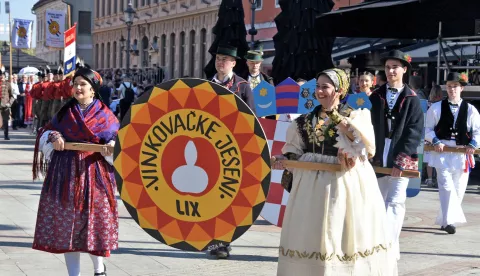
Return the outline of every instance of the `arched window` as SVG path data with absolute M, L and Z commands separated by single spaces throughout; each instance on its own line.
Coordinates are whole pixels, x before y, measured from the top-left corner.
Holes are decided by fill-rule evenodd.
M 110 47 L 111 45 L 109 41 L 107 44 L 106 63 L 106 68 L 111 68 L 110 66 L 111 62 L 110 64 L 111 56 L 111 49 Z
M 105 10 L 106 0 L 102 0 L 101 7 L 102 13 L 101 13 L 103 18 L 104 16 L 105 18 L 105 14 L 106 8 Z
M 161 37 L 161 66 L 166 66 L 166 50 L 167 52 L 166 43 L 166 36 L 164 33 Z
M 206 33 L 206 29 L 201 29 L 200 46 L 200 58 L 201 72 L 202 77 L 205 77 L 204 69 L 206 64 L 205 65 L 206 51 L 207 51 L 206 40 L 207 35 Z
M 101 60 L 100 64 L 100 68 L 104 68 L 105 52 L 105 46 L 103 42 L 101 45 L 100 61 Z
M 123 56 L 125 49 L 120 46 L 119 53 L 119 68 L 123 68 Z
M 142 66 L 144 67 L 148 67 L 149 65 L 149 61 L 148 56 L 149 58 L 149 51 L 148 53 L 149 47 L 149 39 L 145 36 L 142 40 Z
M 171 33 L 170 38 L 170 69 L 169 67 L 170 78 L 174 78 L 175 74 L 174 70 L 175 68 L 175 41 L 176 37 L 175 33 Z
M 125 6 L 125 0 L 120 0 L 120 10 L 119 12 L 123 14 L 124 10 L 126 9 Z
M 192 77 L 196 76 L 195 75 L 195 36 L 196 34 L 194 30 L 191 30 L 190 33 L 190 37 L 189 46 L 190 44 L 189 51 L 189 66 L 190 70 L 189 75 Z
M 133 4 L 133 8 L 138 8 L 139 1 L 138 0 L 134 0 L 132 6 Z
M 118 13 L 118 2 L 120 1 L 114 0 L 113 0 L 114 6 L 113 13 L 116 14 Z M 121 1 L 123 0 L 119 0 Z
M 185 67 L 185 54 L 186 50 L 185 39 L 185 32 L 182 31 L 180 34 L 180 64 L 179 77 L 181 77 L 185 75 L 184 71 Z
M 96 64 L 95 66 L 97 69 L 100 68 L 99 53 L 99 44 L 96 44 L 95 47 L 95 58 Z
M 115 40 L 113 43 L 113 64 L 112 68 L 114 68 L 114 70 L 117 66 L 117 43 Z

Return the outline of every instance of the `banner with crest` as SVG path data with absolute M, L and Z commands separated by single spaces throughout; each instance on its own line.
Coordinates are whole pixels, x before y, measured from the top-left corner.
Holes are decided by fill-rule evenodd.
M 46 29 L 45 33 L 46 35 L 45 40 L 45 44 L 47 47 L 58 48 L 64 49 L 64 36 L 66 19 L 66 15 L 65 11 L 56 10 L 52 10 L 48 9 L 50 10 L 46 10 L 46 14 L 45 19 L 46 17 L 45 25 Z
M 22 49 L 27 49 L 31 48 L 32 37 L 33 21 L 34 20 L 14 19 L 14 21 L 12 31 L 12 46 L 13 48 Z

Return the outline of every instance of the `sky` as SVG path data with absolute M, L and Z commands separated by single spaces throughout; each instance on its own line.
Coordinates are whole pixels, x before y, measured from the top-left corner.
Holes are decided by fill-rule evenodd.
M 11 17 L 12 21 L 14 18 L 23 19 L 27 19 L 34 20 L 32 45 L 35 47 L 36 39 L 36 15 L 32 14 L 31 9 L 38 0 L 10 0 L 10 5 Z M 0 0 L 0 24 L 4 24 L 5 27 L 8 22 L 8 18 L 9 20 L 8 14 L 5 13 L 5 0 Z M 0 34 L 0 41 L 9 40 L 8 34 Z

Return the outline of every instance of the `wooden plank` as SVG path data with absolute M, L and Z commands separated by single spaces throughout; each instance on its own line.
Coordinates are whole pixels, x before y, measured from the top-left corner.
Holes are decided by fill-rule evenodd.
M 65 150 L 87 151 L 90 152 L 102 152 L 102 149 L 105 147 L 109 147 L 113 149 L 113 147 L 109 145 L 92 144 L 84 143 L 74 143 L 68 142 L 66 143 L 65 144 Z
M 310 170 L 328 171 L 333 172 L 337 172 L 341 171 L 341 165 L 339 164 L 320 163 L 310 162 L 303 162 L 291 160 L 284 160 L 285 166 L 289 168 L 296 168 Z M 416 178 L 420 178 L 420 172 L 412 170 L 405 170 L 401 172 L 403 177 Z M 377 167 L 373 167 L 374 171 L 378 173 L 390 175 L 392 170 L 392 168 Z
M 465 148 L 460 148 L 462 147 L 457 148 L 453 147 L 449 147 L 445 146 L 443 150 L 443 152 L 454 153 L 465 153 Z M 425 145 L 424 147 L 424 151 L 435 152 L 435 147 L 431 145 Z M 475 149 L 475 154 L 480 154 L 480 150 L 478 148 L 476 151 Z

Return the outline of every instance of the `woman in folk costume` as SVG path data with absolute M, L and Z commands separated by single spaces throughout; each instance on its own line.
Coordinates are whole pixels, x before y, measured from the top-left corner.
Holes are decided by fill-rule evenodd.
M 350 86 L 348 76 L 343 70 L 330 69 L 318 74 L 317 81 L 316 96 L 320 103 L 312 112 L 301 116 L 291 123 L 287 131 L 286 143 L 283 149 L 284 155 L 275 156 L 274 169 L 284 169 L 282 159 L 296 159 L 303 162 L 340 163 L 344 169 L 340 172 L 336 172 L 293 169 L 292 187 L 282 228 L 277 275 L 294 275 L 309 276 L 332 275 L 336 276 L 397 275 L 397 266 L 395 256 L 391 251 L 385 233 L 385 208 L 374 171 L 367 159 L 375 154 L 374 133 L 369 110 L 361 109 L 345 112 L 345 106 L 339 103 L 345 96 Z
M 73 80 L 74 98 L 68 101 L 54 117 L 50 123 L 39 132 L 36 143 L 33 172 L 35 180 L 41 171 L 46 174 L 40 199 L 33 248 L 52 253 L 64 253 L 69 276 L 80 276 L 80 252 L 89 253 L 94 265 L 94 275 L 106 275 L 106 268 L 103 263 L 103 257 L 110 257 L 110 251 L 118 248 L 118 210 L 115 196 L 116 186 L 114 175 L 112 149 L 105 147 L 101 153 L 64 150 L 64 142 L 75 142 L 113 145 L 119 128 L 119 123 L 113 112 L 98 98 L 98 90 L 102 82 L 101 76 L 97 72 L 83 66 L 76 71 Z
M 466 219 L 462 209 L 461 205 L 466 189 L 468 181 L 470 169 L 474 167 L 475 162 L 473 156 L 475 149 L 478 148 L 480 140 L 480 115 L 476 108 L 460 98 L 465 85 L 467 85 L 468 78 L 465 73 L 450 73 L 447 77 L 447 82 L 446 86 L 447 90 L 448 98 L 439 102 L 432 104 L 426 115 L 426 126 L 425 139 L 433 144 L 435 148 L 435 152 L 430 153 L 429 165 L 436 168 L 439 191 L 440 203 L 441 207 L 435 223 L 441 226 L 441 229 L 450 234 L 454 234 L 456 230 L 455 224 L 466 223 Z M 452 153 L 444 152 L 450 147 L 460 147 L 465 148 L 465 152 L 461 153 Z

